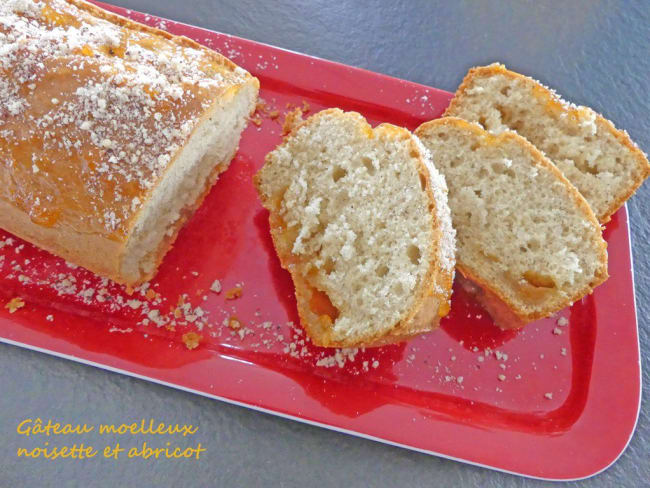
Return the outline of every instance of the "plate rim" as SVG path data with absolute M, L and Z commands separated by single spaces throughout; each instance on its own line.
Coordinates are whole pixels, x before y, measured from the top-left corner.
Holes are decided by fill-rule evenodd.
M 583 476 L 562 478 L 546 478 L 477 462 L 431 450 L 417 447 L 330 424 L 293 415 L 276 410 L 213 394 L 125 369 L 82 358 L 77 356 L 10 339 L 4 336 L 0 329 L 0 342 L 73 361 L 77 363 L 128 376 L 184 391 L 238 406 L 338 432 L 418 452 L 514 475 L 547 481 L 575 481 L 591 478 L 606 470 L 618 461 L 629 445 L 637 427 L 642 399 L 642 385 L 641 352 L 639 336 L 634 274 L 634 259 L 628 209 L 625 203 L 628 250 L 631 268 L 629 274 L 632 287 L 632 299 L 637 355 L 636 367 L 638 371 L 638 381 L 637 392 L 638 400 L 634 422 L 627 436 L 627 440 L 616 456 L 609 463 L 592 473 Z M 403 83 L 413 87 L 418 87 L 448 94 L 444 90 L 361 68 L 356 67 L 260 42 L 148 14 L 131 9 L 112 5 L 94 0 L 90 2 L 124 16 L 130 14 L 149 15 L 150 19 L 199 30 L 203 32 L 225 36 L 244 43 L 261 46 L 267 49 L 282 51 L 301 58 L 308 58 L 324 63 L 367 75 L 371 75 L 393 83 Z

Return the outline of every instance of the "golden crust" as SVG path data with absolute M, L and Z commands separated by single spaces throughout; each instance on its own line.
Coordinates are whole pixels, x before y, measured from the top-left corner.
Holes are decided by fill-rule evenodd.
M 491 65 L 471 68 L 467 73 L 442 117 L 454 116 L 460 103 L 460 98 L 473 82 L 474 78 L 500 75 L 522 82 L 531 88 L 533 93 L 548 107 L 555 107 L 572 116 L 576 120 L 586 108 L 573 106 L 564 102 L 551 90 L 532 78 L 509 70 L 503 64 L 495 63 Z M 625 131 L 616 129 L 613 123 L 595 111 L 596 116 L 595 123 L 604 128 L 624 146 L 628 149 L 637 162 L 640 170 L 638 178 L 630 181 L 627 187 L 622 191 L 602 214 L 597 216 L 601 223 L 606 223 L 611 219 L 611 215 L 617 211 L 636 191 L 650 175 L 650 164 L 647 157 L 631 139 Z
M 121 248 L 119 243 L 105 238 L 99 235 L 82 235 L 68 227 L 58 228 L 41 226 L 32 222 L 30 216 L 17 207 L 0 198 L 0 228 L 4 229 L 22 239 L 30 242 L 37 243 L 39 247 L 59 256 L 71 262 L 79 262 L 79 257 L 83 256 L 85 267 L 103 276 L 112 277 L 119 268 L 119 256 Z
M 199 50 L 203 52 L 214 61 L 222 64 L 230 70 L 235 70 L 238 66 L 227 58 L 213 50 L 206 47 L 184 36 L 173 35 L 166 31 L 130 20 L 122 16 L 103 9 L 84 0 L 64 0 L 67 2 L 91 14 L 92 16 L 103 19 L 120 26 L 134 31 L 147 33 L 167 39 L 182 47 L 186 47 Z
M 487 140 L 492 144 L 498 145 L 505 141 L 511 141 L 519 145 L 530 154 L 534 161 L 551 172 L 558 182 L 562 184 L 569 193 L 574 202 L 583 214 L 586 221 L 590 223 L 594 230 L 601 231 L 600 224 L 586 200 L 555 165 L 544 156 L 537 148 L 524 138 L 510 131 L 495 135 L 486 131 L 477 124 L 460 118 L 447 116 L 443 118 L 427 122 L 416 129 L 415 134 L 426 136 L 428 130 L 440 125 L 455 126 L 471 131 L 476 135 Z M 608 278 L 607 265 L 607 243 L 603 240 L 598 244 L 600 268 L 593 282 L 577 291 L 571 296 L 553 306 L 550 306 L 533 313 L 527 313 L 519 308 L 493 283 L 489 282 L 482 278 L 480 272 L 469 263 L 463 263 L 457 255 L 457 269 L 467 278 L 482 288 L 489 302 L 497 299 L 510 308 L 517 318 L 521 321 L 517 327 L 523 326 L 527 323 L 546 317 L 572 304 L 581 298 L 592 293 L 594 288 L 603 283 Z M 504 328 L 514 328 L 506 324 L 500 324 Z
M 280 236 L 274 224 L 274 219 L 277 212 L 276 204 L 262 192 L 261 169 L 253 178 L 258 194 L 263 205 L 270 213 L 269 217 L 272 239 L 282 267 L 290 272 L 294 285 L 300 320 L 314 344 L 323 347 L 374 347 L 404 341 L 416 335 L 433 330 L 439 325 L 439 310 L 441 305 L 448 302 L 452 284 L 451 271 L 446 273 L 435 259 L 430 262 L 426 277 L 419 289 L 413 306 L 398 323 L 393 326 L 388 333 L 369 333 L 355 340 L 335 341 L 330 330 L 314 320 L 315 316 L 308 307 L 311 296 L 311 287 L 291 263 L 296 261 L 290 252 L 284 252 Z M 383 124 L 374 130 L 360 113 L 346 111 L 347 116 L 354 116 L 359 130 L 371 139 L 384 132 L 392 137 L 413 139 L 411 133 L 405 129 L 389 124 Z M 424 156 L 414 142 L 412 148 L 417 155 L 420 174 L 425 176 L 427 186 L 426 191 L 432 210 L 432 227 L 437 239 L 432 245 L 438 246 L 441 238 L 441 230 L 435 211 L 436 203 L 429 179 L 429 172 L 424 161 Z M 299 123 L 294 124 L 290 133 L 283 138 L 283 143 L 290 139 L 300 128 L 313 123 L 323 116 L 334 115 L 343 116 L 344 112 L 339 109 L 326 109 Z M 436 292 L 436 283 L 446 292 L 444 297 Z M 272 160 L 267 156 L 264 166 L 272 164 Z M 438 256 L 437 248 L 431 256 Z

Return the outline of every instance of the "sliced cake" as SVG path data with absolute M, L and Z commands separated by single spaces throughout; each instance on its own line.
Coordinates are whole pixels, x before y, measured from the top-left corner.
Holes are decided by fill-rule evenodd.
M 650 166 L 646 156 L 631 140 L 627 133 L 616 129 L 613 124 L 589 108 L 575 106 L 564 101 L 552 91 L 533 79 L 508 70 L 501 64 L 493 64 L 489 66 L 470 69 L 444 115 L 458 117 L 478 123 L 491 132 L 499 133 L 509 129 L 524 137 L 544 153 L 581 192 L 601 222 L 607 222 L 612 214 L 629 198 L 650 174 Z
M 437 172 L 419 141 L 408 130 L 385 124 L 373 129 L 360 114 L 331 109 L 320 112 L 294 127 L 282 144 L 267 156 L 265 164 L 254 178 L 263 205 L 268 209 L 272 238 L 282 266 L 289 271 L 294 282 L 299 313 L 302 324 L 315 344 L 334 347 L 371 346 L 400 341 L 413 335 L 434 329 L 448 310 L 454 266 L 454 232 L 452 228 L 444 178 Z
M 510 131 L 495 135 L 484 130 L 478 125 L 451 116 L 422 124 L 415 133 L 431 152 L 437 167 L 444 175 L 449 187 L 449 201 L 453 224 L 457 232 L 457 252 L 458 268 L 464 277 L 479 286 L 475 290 L 478 298 L 501 328 L 515 328 L 558 311 L 589 293 L 607 278 L 607 254 L 599 223 L 584 198 L 553 164 L 525 139 Z

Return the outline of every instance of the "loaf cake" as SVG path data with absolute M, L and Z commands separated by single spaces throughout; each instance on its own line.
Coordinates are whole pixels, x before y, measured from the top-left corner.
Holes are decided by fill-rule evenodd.
M 255 107 L 259 85 L 257 79 L 222 56 L 190 40 L 135 23 L 79 0 L 2 0 L 0 8 L 0 227 L 74 263 L 123 284 L 135 285 L 151 278 L 184 222 L 192 214 L 235 153 L 242 130 Z
M 514 130 L 533 144 L 547 156 L 581 192 L 601 222 L 607 222 L 612 214 L 629 198 L 650 174 L 650 166 L 646 156 L 631 140 L 627 133 L 616 129 L 613 124 L 589 108 L 575 106 L 564 101 L 552 91 L 533 79 L 508 70 L 501 63 L 471 69 L 458 89 L 444 115 L 458 117 L 481 124 L 485 129 L 497 134 L 507 129 Z
M 569 305 L 589 293 L 607 278 L 607 253 L 599 222 L 581 194 L 544 155 L 525 139 L 509 130 L 494 136 L 477 125 L 452 116 L 424 123 L 414 132 L 431 152 L 437 167 L 445 177 L 449 187 L 449 201 L 453 224 L 457 232 L 457 268 L 465 279 L 460 281 L 470 288 L 501 328 L 518 328 L 531 321 L 545 317 Z
M 282 266 L 290 272 L 294 283 L 300 319 L 314 344 L 332 347 L 374 346 L 403 340 L 413 335 L 434 329 L 448 310 L 454 267 L 454 233 L 447 204 L 445 181 L 432 164 L 427 151 L 415 137 L 405 129 L 384 123 L 373 129 L 360 114 L 330 109 L 318 113 L 294 127 L 283 143 L 267 156 L 264 166 L 255 176 L 255 184 L 263 204 L 268 210 L 272 238 Z

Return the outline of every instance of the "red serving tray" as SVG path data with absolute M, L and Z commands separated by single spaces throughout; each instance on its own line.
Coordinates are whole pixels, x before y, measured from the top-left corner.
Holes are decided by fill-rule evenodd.
M 153 284 L 167 308 L 176 304 L 180 293 L 207 312 L 210 324 L 200 332 L 203 338 L 198 348 L 189 350 L 180 338 L 195 326 L 177 326 L 175 332 L 152 324 L 140 326 L 138 312 L 79 296 L 81 289 L 101 287 L 100 279 L 81 268 L 72 269 L 60 259 L 19 240 L 0 249 L 0 290 L 7 299 L 19 296 L 28 304 L 14 313 L 0 308 L 0 340 L 10 343 L 259 410 L 394 445 L 514 473 L 553 480 L 584 478 L 604 470 L 623 452 L 634 430 L 640 404 L 640 366 L 628 224 L 625 208 L 615 214 L 604 233 L 609 245 L 610 279 L 592 294 L 555 317 L 531 324 L 520 332 L 503 332 L 494 327 L 487 315 L 458 288 L 454 291 L 452 309 L 439 330 L 402 344 L 339 354 L 340 367 L 334 352 L 304 343 L 300 329 L 286 323 L 298 321 L 291 279 L 281 268 L 269 238 L 268 215 L 258 201 L 250 178 L 281 139 L 280 118 L 268 113 L 246 129 L 237 156 L 167 255 Z M 287 104 L 309 103 L 311 112 L 334 106 L 363 113 L 373 124 L 386 121 L 413 129 L 423 122 L 440 116 L 452 95 L 436 89 L 218 33 L 161 19 L 104 4 L 108 10 L 191 38 L 228 56 L 260 79 L 262 96 L 271 111 L 287 112 Z M 62 297 L 50 286 L 33 284 L 53 279 L 60 272 L 77 279 Z M 225 290 L 243 282 L 243 297 L 233 300 L 207 290 L 219 278 Z M 221 322 L 235 314 L 249 333 L 242 338 Z M 122 286 L 107 285 L 113 301 L 130 299 Z M 559 315 L 568 319 L 569 327 L 557 325 Z M 24 284 L 23 272 L 32 284 Z

